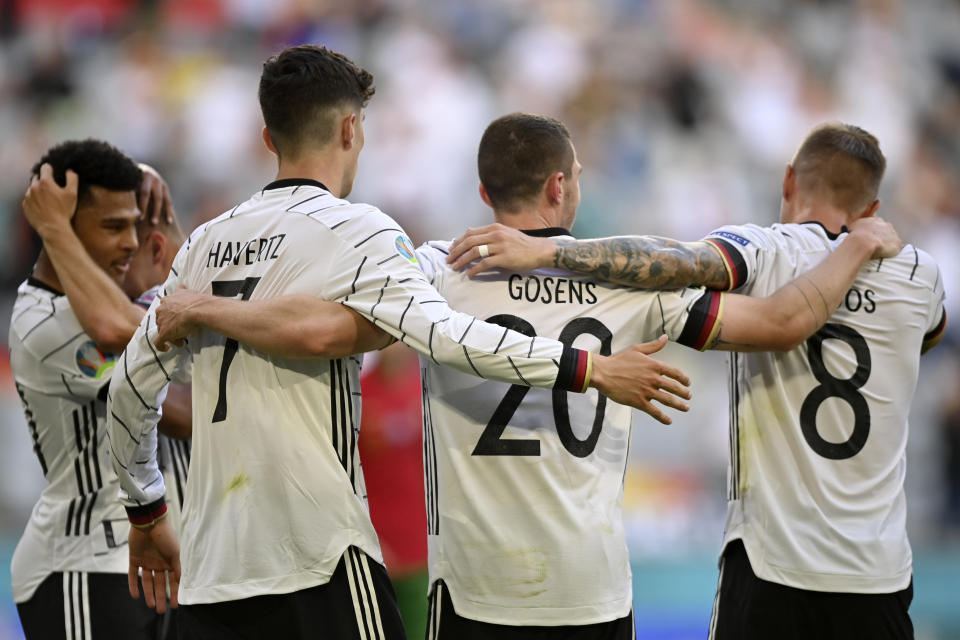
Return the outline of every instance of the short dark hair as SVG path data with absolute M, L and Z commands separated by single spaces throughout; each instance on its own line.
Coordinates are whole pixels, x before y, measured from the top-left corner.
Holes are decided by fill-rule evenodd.
M 259 86 L 259 99 L 266 126 L 274 143 L 282 153 L 298 154 L 304 143 L 321 146 L 333 139 L 336 111 L 346 106 L 362 110 L 375 92 L 372 75 L 342 54 L 320 46 L 302 45 L 286 49 L 278 55 L 270 57 L 264 64 Z
M 857 213 L 876 200 L 880 183 L 886 167 L 886 161 L 875 136 L 859 127 L 842 123 L 828 123 L 815 128 L 803 142 L 795 157 L 793 164 L 800 188 L 820 191 L 829 197 L 834 205 L 850 213 Z
M 52 165 L 54 180 L 61 186 L 66 186 L 66 172 L 69 168 L 78 174 L 78 206 L 86 202 L 90 197 L 90 186 L 97 186 L 113 191 L 135 191 L 139 186 L 142 179 L 142 172 L 134 161 L 118 149 L 106 142 L 92 138 L 78 141 L 74 140 L 61 143 L 49 149 L 43 157 L 31 169 L 32 175 L 39 176 L 41 165 L 45 163 Z
M 522 113 L 513 113 L 494 120 L 486 129 L 480 142 L 478 154 L 478 170 L 480 181 L 495 208 L 509 211 L 524 202 L 534 199 L 549 176 L 560 170 L 568 179 L 572 174 L 574 154 L 569 132 L 563 123 L 551 117 Z

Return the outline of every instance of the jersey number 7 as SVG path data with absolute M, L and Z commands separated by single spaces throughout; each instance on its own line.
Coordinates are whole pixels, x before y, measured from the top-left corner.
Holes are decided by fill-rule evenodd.
M 227 339 L 224 347 L 223 358 L 219 378 L 219 387 L 217 403 L 212 419 L 213 423 L 224 421 L 227 416 L 226 382 L 229 368 L 238 350 L 239 344 L 235 339 Z M 224 280 L 212 282 L 212 294 L 221 297 L 233 297 L 240 295 L 242 300 L 248 300 L 261 278 L 257 277 L 248 277 L 242 280 Z

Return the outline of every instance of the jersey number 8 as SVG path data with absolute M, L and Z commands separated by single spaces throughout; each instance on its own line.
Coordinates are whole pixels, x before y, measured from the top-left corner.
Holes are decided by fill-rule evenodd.
M 868 380 L 871 370 L 871 358 L 868 343 L 855 329 L 843 325 L 829 323 L 807 340 L 807 358 L 814 376 L 819 383 L 805 398 L 800 411 L 800 422 L 803 436 L 814 452 L 826 458 L 837 460 L 852 458 L 863 448 L 869 435 L 871 419 L 868 403 L 859 390 Z M 817 413 L 822 403 L 832 397 L 837 397 L 849 404 L 854 414 L 854 428 L 849 438 L 845 442 L 836 443 L 825 440 L 820 434 L 817 427 Z M 825 339 L 837 339 L 852 347 L 856 360 L 856 369 L 851 377 L 844 379 L 835 378 L 827 369 L 823 359 L 822 344 Z

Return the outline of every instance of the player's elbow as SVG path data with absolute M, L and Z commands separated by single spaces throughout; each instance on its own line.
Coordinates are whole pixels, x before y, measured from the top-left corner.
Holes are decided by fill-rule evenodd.
M 90 337 L 101 351 L 105 353 L 116 354 L 122 353 L 131 339 L 135 329 L 122 325 L 111 323 L 105 323 L 100 325 L 90 333 Z

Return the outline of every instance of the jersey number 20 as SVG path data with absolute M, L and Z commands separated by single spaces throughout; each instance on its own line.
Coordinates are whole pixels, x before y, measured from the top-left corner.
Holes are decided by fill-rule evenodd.
M 871 419 L 868 403 L 859 390 L 868 380 L 871 370 L 871 358 L 868 343 L 856 330 L 844 325 L 829 323 L 807 340 L 808 361 L 814 376 L 819 383 L 806 397 L 801 407 L 800 422 L 803 436 L 814 452 L 826 458 L 838 460 L 854 457 L 863 447 L 869 435 Z M 854 414 L 854 428 L 849 438 L 845 442 L 836 443 L 825 440 L 818 431 L 816 420 L 820 405 L 830 397 L 836 397 L 849 404 Z M 837 339 L 852 347 L 856 360 L 856 369 L 851 377 L 844 379 L 834 377 L 827 369 L 823 361 L 822 342 L 827 339 Z
M 530 388 L 522 385 L 512 385 L 498 405 L 481 435 L 471 455 L 540 456 L 540 443 L 538 439 L 502 439 L 502 434 Z M 585 457 L 591 454 L 595 448 L 602 428 L 607 397 L 599 395 L 591 433 L 582 441 L 573 432 L 569 416 L 566 390 L 553 390 L 553 414 L 558 435 L 564 447 L 576 457 Z M 573 320 L 566 325 L 559 336 L 560 341 L 569 346 L 580 335 L 591 334 L 601 342 L 600 355 L 611 355 L 612 332 L 595 318 L 581 317 Z M 534 338 L 536 333 L 532 325 L 524 319 L 508 314 L 500 314 L 488 318 L 487 322 L 500 325 Z

